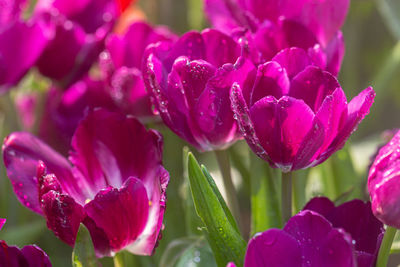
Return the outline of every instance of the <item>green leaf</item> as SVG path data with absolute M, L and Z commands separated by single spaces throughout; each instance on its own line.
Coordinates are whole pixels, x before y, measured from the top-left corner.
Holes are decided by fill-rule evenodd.
M 100 266 L 98 261 L 95 255 L 94 247 L 88 230 L 82 223 L 79 228 L 74 248 L 72 254 L 72 263 L 73 267 L 96 267 Z
M 396 0 L 377 0 L 378 4 L 378 8 L 388 27 L 394 36 L 395 37 L 399 40 L 400 40 L 400 1 Z
M 254 235 L 255 233 L 264 231 L 270 228 L 280 228 L 282 223 L 281 221 L 280 202 L 280 193 L 278 189 L 279 183 L 280 181 L 277 172 L 270 168 L 269 165 L 254 155 L 251 155 L 251 168 L 252 172 L 251 181 L 251 235 Z
M 233 261 L 238 266 L 243 266 L 244 255 L 246 247 L 246 243 L 238 232 L 236 224 L 232 224 L 233 217 L 227 210 L 226 204 L 220 201 L 222 198 L 211 176 L 206 177 L 192 153 L 189 153 L 188 158 L 188 169 L 190 185 L 196 211 L 205 226 L 205 234 L 213 251 L 218 266 L 225 267 L 228 262 Z
M 218 199 L 230 223 L 234 228 L 237 232 L 239 235 L 240 233 L 240 231 L 238 227 L 234 217 L 230 211 L 220 192 L 219 191 L 215 182 L 208 171 L 204 165 L 201 165 L 201 169 L 211 187 L 215 195 Z

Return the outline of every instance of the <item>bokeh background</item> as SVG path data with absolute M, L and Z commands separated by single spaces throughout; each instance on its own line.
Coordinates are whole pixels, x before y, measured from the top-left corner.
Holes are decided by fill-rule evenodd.
M 302 204 L 314 195 L 325 195 L 339 203 L 356 197 L 367 200 L 368 196 L 365 186 L 370 158 L 376 151 L 379 145 L 388 140 L 391 134 L 388 130 L 400 128 L 400 0 L 351 0 L 351 7 L 343 31 L 346 43 L 346 51 L 339 80 L 349 100 L 369 85 L 373 86 L 376 92 L 376 99 L 370 113 L 362 123 L 344 149 L 320 166 L 310 171 L 301 171 L 296 174 L 296 182 L 306 187 L 306 195 L 296 195 Z M 202 238 L 201 225 L 196 219 L 183 165 L 184 155 L 183 149 L 186 144 L 159 123 L 150 125 L 163 133 L 165 142 L 164 153 L 164 163 L 171 177 L 167 193 L 168 199 L 163 236 L 153 257 L 140 257 L 123 253 L 127 266 L 213 266 L 212 254 Z M 47 227 L 44 219 L 30 211 L 19 203 L 5 174 L 5 168 L 1 164 L 0 191 L 0 217 L 7 218 L 7 222 L 0 234 L 0 239 L 19 246 L 36 243 L 48 254 L 54 266 L 71 266 L 71 258 L 72 248 L 57 239 Z M 128 11 L 155 24 L 165 24 L 177 33 L 183 33 L 192 29 L 201 30 L 209 26 L 202 10 L 202 0 L 140 0 Z M 14 100 L 31 91 L 43 96 L 50 83 L 35 72 L 31 71 L 19 84 L 18 88 L 0 97 L 0 131 L 2 139 L 12 131 L 23 130 L 19 115 L 16 110 Z M 259 160 L 252 155 L 244 141 L 240 141 L 229 149 L 233 165 L 234 180 L 240 198 L 241 212 L 245 220 L 243 228 L 249 232 L 250 210 L 250 176 L 258 172 L 262 175 L 263 170 L 251 167 L 251 174 L 248 167 Z M 220 179 L 214 153 L 195 154 L 199 161 L 207 166 L 218 183 Z M 112 266 L 112 259 L 106 258 L 102 260 L 103 266 Z M 37 107 L 33 117 L 40 121 L 40 107 Z M 400 253 L 400 242 L 395 242 L 394 249 Z M 390 264 L 395 266 L 400 260 L 393 257 Z M 302 208 L 298 205 L 297 210 Z

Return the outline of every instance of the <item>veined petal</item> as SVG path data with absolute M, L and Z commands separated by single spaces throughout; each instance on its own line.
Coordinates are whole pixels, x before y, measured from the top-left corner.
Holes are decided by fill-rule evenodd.
M 291 82 L 290 93 L 289 95 L 295 98 L 303 99 L 306 104 L 316 113 L 327 96 L 332 95 L 335 89 L 341 86 L 340 85 L 335 77 L 319 68 L 314 66 L 309 66 L 295 76 Z
M 348 104 L 348 109 L 347 116 L 343 116 L 339 127 L 340 127 L 337 135 L 328 148 L 317 160 L 315 165 L 320 163 L 324 161 L 331 155 L 336 151 L 342 148 L 352 132 L 354 132 L 359 123 L 360 123 L 369 112 L 370 108 L 374 101 L 375 93 L 372 87 L 368 87 L 368 88 L 364 90 L 357 96 Z
M 83 176 L 87 187 L 91 189 L 92 194 L 85 197 L 91 200 L 98 191 L 108 186 L 119 188 L 130 176 L 137 177 L 146 183 L 148 179 L 153 180 L 158 167 L 161 166 L 162 152 L 162 138 L 156 131 L 147 131 L 143 125 L 133 118 L 99 109 L 89 113 L 84 120 L 82 120 L 74 135 L 72 143 L 73 150 L 70 155 L 70 160 Z M 136 138 L 131 138 L 134 132 Z M 150 190 L 147 195 L 152 196 Z
M 146 190 L 142 182 L 138 178 L 130 177 L 120 189 L 110 187 L 99 192 L 94 199 L 85 205 L 84 209 L 88 216 L 95 222 L 96 226 L 102 229 L 106 234 L 110 242 L 110 246 L 113 251 L 119 251 L 138 239 L 144 228 L 148 219 L 149 209 L 149 200 L 147 196 Z
M 50 261 L 46 253 L 36 245 L 27 245 L 29 246 L 24 246 L 21 250 L 22 253 L 29 264 L 30 267 L 40 266 L 41 267 L 50 267 L 52 266 Z
M 261 158 L 273 164 L 260 142 L 259 138 L 257 137 L 254 125 L 251 119 L 249 110 L 245 100 L 243 94 L 242 90 L 239 84 L 234 83 L 231 89 L 230 94 L 231 107 L 234 114 L 234 117 L 238 125 L 240 130 L 246 141 L 252 150 Z
M 62 187 L 69 193 L 79 198 L 81 190 L 77 184 L 71 170 L 71 166 L 67 160 L 51 148 L 37 138 L 30 134 L 23 132 L 15 132 L 10 135 L 4 140 L 3 147 L 3 158 L 6 168 L 8 176 L 12 183 L 15 192 L 19 200 L 27 207 L 40 214 L 42 213 L 39 203 L 38 191 L 36 189 L 39 185 L 36 177 L 37 167 L 40 160 L 44 162 L 48 169 L 49 173 L 53 173 L 57 176 Z
M 273 161 L 283 169 L 290 170 L 295 156 L 304 139 L 313 126 L 314 114 L 312 110 L 301 100 L 285 96 L 278 101 L 272 97 L 266 97 L 260 100 L 253 105 L 250 110 L 250 115 L 254 125 L 256 133 L 266 151 Z
M 271 61 L 258 66 L 256 77 L 252 91 L 251 90 L 250 103 L 251 105 L 266 96 L 272 96 L 278 99 L 285 95 L 289 92 L 290 82 L 285 69 L 282 68 L 278 62 Z
M 303 211 L 291 218 L 285 226 L 283 230 L 294 238 L 301 246 L 301 253 L 303 257 L 303 264 L 307 263 L 311 266 L 356 266 L 356 264 L 351 236 L 340 229 L 333 228 L 329 222 L 319 214 L 309 211 Z
M 245 257 L 244 267 L 264 267 L 262 266 L 277 267 L 302 266 L 302 261 L 301 248 L 296 239 L 295 239 L 287 233 L 279 229 L 271 229 L 262 233 L 256 234 L 249 242 Z
M 232 64 L 236 62 L 241 53 L 241 49 L 239 45 L 229 36 L 217 30 L 213 29 L 205 29 L 201 34 L 204 41 L 205 47 L 205 55 L 204 59 L 206 60 L 216 67 L 221 67 L 225 64 L 230 63 Z
M 341 66 L 345 51 L 345 45 L 342 32 L 338 31 L 332 40 L 329 42 L 327 48 L 326 46 L 327 62 L 326 71 L 330 72 L 332 75 L 337 76 L 339 72 Z
M 306 52 L 303 49 L 294 47 L 292 48 L 287 48 L 279 52 L 271 61 L 275 61 L 279 63 L 282 67 L 286 69 L 287 74 L 289 77 L 291 79 L 300 72 L 304 70 L 307 66 L 312 65 L 312 63 Z

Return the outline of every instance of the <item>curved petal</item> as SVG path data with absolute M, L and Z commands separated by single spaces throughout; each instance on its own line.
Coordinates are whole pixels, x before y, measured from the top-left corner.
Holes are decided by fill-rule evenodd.
M 239 26 L 245 26 L 248 24 L 244 15 L 241 7 L 235 1 L 213 0 L 205 0 L 204 3 L 205 12 L 212 25 L 216 28 L 225 32 L 228 33 L 233 29 Z
M 287 233 L 279 229 L 271 229 L 269 230 L 255 235 L 249 242 L 245 257 L 244 267 L 264 267 L 262 266 L 277 267 L 302 266 L 302 261 L 301 248 L 296 239 L 295 239 Z
M 254 124 L 256 133 L 266 151 L 271 158 L 277 165 L 284 170 L 290 170 L 293 164 L 293 160 L 299 149 L 304 139 L 313 126 L 314 114 L 312 110 L 301 100 L 295 99 L 291 97 L 284 96 L 278 101 L 272 97 L 266 97 L 260 100 L 253 105 L 250 110 L 250 116 Z
M 328 44 L 326 48 L 327 59 L 327 63 L 326 70 L 335 76 L 337 76 L 339 72 L 344 55 L 345 51 L 345 45 L 342 32 L 338 31 L 334 37 Z
M 2 240 L 0 240 L 0 262 L 5 265 L 2 266 L 10 266 L 14 267 L 14 266 L 18 267 L 23 266 L 30 266 L 28 261 L 27 260 L 18 248 L 14 246 L 8 246 L 6 242 Z
M 17 20 L 4 25 L 0 33 L 0 92 L 3 93 L 11 87 L 17 84 L 20 80 L 37 61 L 48 43 L 51 36 L 51 27 L 40 20 L 25 22 Z M 14 1 L 6 1 L 10 3 Z
M 303 258 L 303 263 L 308 262 L 308 265 L 313 266 L 356 266 L 356 265 L 351 236 L 340 229 L 333 228 L 329 222 L 320 215 L 311 211 L 303 211 L 291 218 L 285 226 L 283 230 L 294 238 L 300 245 Z
M 338 133 L 336 137 L 332 142 L 328 148 L 317 160 L 316 165 L 324 161 L 331 155 L 336 151 L 340 149 L 344 146 L 345 142 L 354 131 L 358 125 L 364 118 L 369 112 L 370 108 L 374 102 L 375 93 L 372 87 L 368 87 L 368 88 L 364 90 L 349 103 L 348 106 L 347 116 L 343 116 L 341 122 Z
M 325 197 L 313 197 L 303 208 L 303 210 L 310 210 L 316 212 L 320 214 L 326 218 L 328 218 L 329 214 L 335 209 L 335 205 L 334 204 L 329 198 Z
M 89 113 L 81 122 L 75 133 L 72 143 L 73 150 L 70 154 L 70 159 L 80 173 L 82 173 L 84 181 L 81 183 L 86 183 L 86 187 L 91 189 L 91 194 L 86 196 L 87 199 L 92 199 L 96 193 L 107 186 L 111 186 L 115 188 L 120 188 L 125 181 L 131 176 L 140 178 L 146 185 L 148 181 L 151 185 L 156 176 L 155 175 L 161 165 L 162 155 L 162 138 L 156 131 L 147 131 L 143 125 L 133 117 L 129 117 L 116 113 L 112 113 L 102 109 L 98 109 Z M 152 191 L 146 186 L 149 198 L 152 198 Z
M 129 68 L 136 68 L 140 69 L 142 65 L 142 60 L 145 49 L 148 44 L 155 43 L 161 41 L 175 40 L 176 36 L 165 28 L 155 27 L 154 28 L 145 22 L 136 22 L 131 24 L 124 35 L 120 36 L 116 34 L 110 34 L 106 42 L 106 49 L 109 51 L 111 59 L 115 67 L 118 68 L 125 66 Z
M 290 79 L 291 79 L 300 72 L 304 70 L 307 66 L 312 65 L 312 63 L 306 52 L 303 49 L 294 47 L 292 48 L 287 48 L 281 51 L 276 55 L 274 57 L 271 61 L 275 61 L 279 63 L 283 68 L 285 68 Z
M 296 21 L 291 20 L 284 17 L 281 17 L 278 22 L 283 36 L 284 42 L 280 48 L 293 47 L 298 47 L 306 50 L 311 47 L 312 47 L 319 42 L 313 32 L 310 31 L 307 27 L 300 23 Z
M 46 253 L 36 245 L 27 245 L 29 246 L 24 246 L 21 250 L 22 253 L 29 264 L 29 266 L 33 267 L 37 266 L 44 267 L 50 267 L 52 266 L 50 261 Z
M 269 162 L 272 166 L 274 164 L 269 158 L 265 150 L 261 144 L 259 139 L 256 134 L 253 122 L 252 122 L 248 108 L 245 99 L 244 99 L 242 90 L 239 84 L 234 83 L 231 89 L 230 94 L 231 107 L 234 114 L 234 117 L 243 136 L 250 147 L 256 155 L 265 160 Z
M 241 55 L 241 49 L 237 42 L 236 42 L 229 36 L 217 30 L 213 29 L 205 29 L 201 34 L 204 41 L 205 49 L 205 55 L 204 59 L 206 60 L 216 67 L 221 67 L 228 62 L 232 64 L 236 62 L 238 57 Z
M 339 87 L 340 89 L 340 85 L 335 77 L 319 68 L 315 66 L 309 66 L 295 76 L 291 82 L 290 92 L 289 95 L 295 98 L 303 99 L 306 104 L 316 113 L 327 96 L 332 95 L 335 89 Z
M 244 87 L 249 75 L 254 69 L 253 64 L 243 58 L 239 58 L 235 64 L 225 64 L 222 68 L 218 69 L 215 75 L 210 79 L 208 81 L 204 90 L 198 100 L 197 104 L 194 108 L 194 117 L 201 130 L 206 137 L 210 145 L 208 149 L 220 149 L 229 145 L 239 137 L 237 127 L 234 119 L 229 100 L 229 91 L 234 81 Z
M 83 220 L 85 216 L 82 206 L 75 202 L 75 200 L 68 195 L 52 190 L 51 190 L 41 196 L 41 207 L 43 211 L 43 214 L 46 219 L 47 223 L 47 227 L 53 231 L 55 235 L 65 242 L 71 246 L 75 244 L 76 237 L 80 224 Z
M 173 102 L 170 103 L 167 97 L 168 86 L 164 68 L 161 61 L 157 58 L 155 54 L 150 53 L 146 61 L 144 73 L 144 80 L 147 88 L 149 88 L 149 92 L 156 110 L 160 115 L 164 123 L 178 135 L 194 146 L 199 147 L 200 146 L 195 139 L 187 122 L 188 112 L 183 94 L 174 94 L 175 98 L 174 100 L 179 104 L 179 106 Z M 172 80 L 175 76 L 173 76 L 167 78 Z
M 120 189 L 109 187 L 100 191 L 93 200 L 89 202 L 85 205 L 84 209 L 87 214 L 95 223 L 95 224 L 105 232 L 110 242 L 110 246 L 113 251 L 119 251 L 138 239 L 145 226 L 148 219 L 149 207 L 149 200 L 147 196 L 146 190 L 142 182 L 138 178 L 130 177 Z
M 303 0 L 299 1 L 287 0 L 280 11 L 280 15 L 282 15 L 289 19 L 292 19 L 299 22 L 312 31 L 322 45 L 326 46 L 343 24 L 348 11 L 350 0 L 326 1 Z
M 285 69 L 280 66 L 280 64 L 274 61 L 271 61 L 258 66 L 256 77 L 250 98 L 250 105 L 252 105 L 256 102 L 262 98 L 266 96 L 272 96 L 278 99 L 285 95 L 289 92 L 290 82 Z
M 39 199 L 37 190 L 38 182 L 36 177 L 37 167 L 40 160 L 44 162 L 48 169 L 49 173 L 54 173 L 58 178 L 64 190 L 79 198 L 81 190 L 72 174 L 71 167 L 67 160 L 44 143 L 29 133 L 20 132 L 16 132 L 9 135 L 4 141 L 2 150 L 4 163 L 6 167 L 7 175 L 11 181 L 15 192 L 19 200 L 27 207 L 38 213 L 42 213 L 39 203 Z

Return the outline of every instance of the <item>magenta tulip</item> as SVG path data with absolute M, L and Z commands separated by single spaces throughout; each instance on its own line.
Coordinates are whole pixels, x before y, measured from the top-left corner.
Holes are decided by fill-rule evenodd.
M 11 181 L 18 199 L 27 207 L 45 217 L 49 228 L 63 241 L 73 247 L 80 223 L 84 223 L 89 230 L 98 256 L 111 255 L 123 249 L 139 255 L 151 255 L 158 241 L 162 225 L 166 199 L 165 193 L 170 174 L 162 167 L 162 138 L 159 133 L 153 130 L 147 130 L 136 119 L 98 109 L 89 113 L 80 123 L 73 137 L 69 161 L 40 140 L 28 133 L 22 132 L 13 133 L 5 139 L 3 146 L 3 155 L 8 177 Z
M 207 29 L 200 33 L 192 31 L 185 34 L 173 45 L 168 42 L 161 42 L 156 45 L 150 46 L 146 52 L 146 59 L 143 72 L 145 83 L 153 100 L 156 109 L 167 126 L 180 137 L 187 141 L 201 151 L 206 151 L 225 148 L 240 138 L 229 102 L 229 89 L 234 81 L 243 84 L 249 70 L 254 67 L 243 60 L 236 61 L 241 53 L 241 48 L 232 38 L 216 30 Z
M 280 168 L 285 172 L 314 166 L 323 162 L 338 149 L 342 148 L 346 140 L 369 111 L 374 99 L 375 93 L 370 87 L 363 91 L 348 104 L 346 97 L 336 78 L 329 73 L 316 66 L 303 49 L 296 48 L 282 50 L 269 62 L 259 65 L 253 82 L 244 86 L 237 83 L 232 86 L 231 93 L 232 108 L 242 133 L 252 150 L 261 158 L 270 163 L 273 168 Z
M 266 1 L 253 0 L 245 1 L 235 0 L 231 1 L 223 0 L 205 0 L 205 10 L 213 25 L 217 28 L 235 36 L 246 36 L 249 42 L 254 61 L 259 64 L 270 60 L 276 53 L 285 48 L 294 47 L 299 47 L 314 53 L 320 60 L 320 67 L 336 75 L 339 71 L 344 52 L 344 43 L 340 28 L 344 22 L 349 5 L 349 0 L 329 1 L 302 0 Z M 239 28 L 244 28 L 244 31 Z
M 384 146 L 380 150 L 369 170 L 368 183 L 368 188 L 371 198 L 373 212 L 376 217 L 385 224 L 396 228 L 400 228 L 400 177 L 399 173 L 400 163 L 400 131 L 398 131 L 392 139 Z
M 4 240 L 0 240 L 0 266 L 9 267 L 52 267 L 51 263 L 46 253 L 36 245 L 29 245 L 25 246 L 21 249 L 15 246 L 9 246 Z M 6 221 L 5 219 L 0 219 L 0 229 L 2 228 Z

